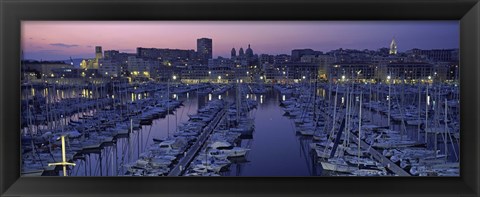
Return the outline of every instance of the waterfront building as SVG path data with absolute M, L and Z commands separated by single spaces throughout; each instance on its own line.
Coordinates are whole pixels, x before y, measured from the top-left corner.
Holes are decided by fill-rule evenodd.
M 22 65 L 22 69 L 25 70 L 30 70 L 28 71 L 39 73 L 40 78 L 46 78 L 61 77 L 59 76 L 58 75 L 58 71 L 61 70 L 70 70 L 74 69 L 74 66 L 70 64 L 66 64 L 65 62 L 55 61 L 24 61 Z
M 372 56 L 374 56 L 376 52 L 375 51 L 365 50 L 345 49 L 341 48 L 339 49 L 333 50 L 325 54 L 332 56 L 334 58 L 334 62 L 368 62 L 372 61 Z
M 315 51 L 311 49 L 295 49 L 291 51 L 291 61 L 301 61 L 301 58 L 306 55 L 321 55 L 324 53 L 320 51 Z
M 155 68 L 159 67 L 159 62 L 158 60 L 146 59 L 138 57 L 133 56 L 129 56 L 131 57 L 128 57 L 128 71 L 130 72 L 130 76 L 133 78 L 149 78 L 154 77 L 153 75 L 157 74 L 156 73 L 151 71 L 155 71 Z
M 205 83 L 210 82 L 209 73 L 209 67 L 205 65 L 191 65 L 186 68 L 181 70 L 181 74 L 177 78 L 176 80 L 179 80 L 184 83 L 190 83 L 188 84 L 197 83 Z
M 401 62 L 406 61 L 406 57 L 398 56 L 374 56 L 372 57 L 371 58 L 371 62 L 376 65 L 380 65 L 390 63 L 397 62 Z M 409 61 L 412 62 L 417 62 L 415 61 Z
M 159 63 L 157 67 L 154 67 L 152 72 L 154 73 L 153 76 L 154 77 L 156 81 L 164 82 L 168 82 L 168 81 L 173 79 L 173 76 L 177 76 L 179 79 L 182 78 L 181 73 L 182 70 L 186 70 L 187 69 L 182 69 L 171 65 Z
M 447 83 L 448 82 L 454 82 L 458 83 L 459 81 L 459 75 L 460 77 L 459 70 L 459 62 L 457 61 L 453 62 L 446 62 L 444 63 L 447 71 L 446 76 Z
M 213 55 L 212 50 L 212 39 L 208 38 L 201 38 L 197 39 L 197 53 L 201 63 L 206 64 L 207 64 L 209 59 L 212 59 Z
M 319 68 L 319 77 L 322 79 L 327 79 L 327 77 L 328 67 L 334 63 L 334 57 L 330 55 L 303 55 L 300 60 L 300 62 L 311 63 L 318 64 Z
M 275 56 L 273 55 L 265 54 L 261 54 L 259 57 L 259 65 L 262 65 L 266 63 L 273 64 L 274 62 Z
M 217 67 L 221 66 L 230 67 L 234 67 L 235 63 L 233 60 L 221 57 L 219 57 L 215 59 L 209 59 L 208 62 L 208 67 Z
M 272 68 L 274 71 L 269 71 L 265 73 L 267 79 L 280 79 L 285 80 L 289 82 L 314 82 L 316 78 L 319 78 L 319 65 L 314 63 L 298 62 L 280 62 L 275 64 L 271 67 L 267 66 L 266 69 Z
M 121 72 L 122 70 L 119 62 L 117 62 L 111 59 L 100 59 L 99 62 L 99 67 L 98 71 L 102 76 L 107 77 L 116 77 L 120 76 L 122 72 Z
M 280 55 L 276 55 L 274 58 L 274 62 L 275 64 L 279 64 L 287 62 L 290 62 L 291 58 L 291 56 L 286 54 L 278 54 Z
M 99 70 L 100 68 L 99 73 L 105 75 L 105 72 L 111 73 L 115 73 L 113 74 L 106 74 L 111 77 L 111 75 L 118 76 L 127 76 L 128 68 L 127 70 L 128 64 L 128 57 L 131 56 L 136 56 L 136 54 L 134 53 L 128 53 L 120 52 L 117 50 L 105 50 L 104 53 L 104 58 L 99 60 L 99 64 L 98 68 Z M 84 69 L 89 66 L 84 66 L 86 67 L 81 67 Z
M 410 55 L 420 56 L 424 56 L 430 61 L 435 62 L 442 61 L 440 62 L 458 61 L 459 59 L 459 50 L 457 49 L 438 49 L 424 50 L 416 48 L 409 50 L 405 52 Z
M 146 48 L 138 47 L 137 50 L 137 56 L 143 58 L 154 59 L 158 59 L 159 61 L 166 62 L 171 62 L 169 63 L 180 61 L 184 62 L 193 61 L 196 57 L 195 50 L 171 49 L 150 48 Z
M 81 69 L 75 68 L 69 67 L 71 68 L 65 67 L 60 67 L 58 68 L 52 68 L 51 71 L 55 77 L 53 78 L 76 78 L 80 77 L 80 73 Z
M 88 69 L 98 69 L 98 61 L 97 63 L 96 59 L 85 59 L 80 63 L 80 67 L 85 70 Z
M 424 62 L 392 62 L 379 66 L 377 70 L 376 77 L 377 81 L 386 82 L 388 76 L 390 76 L 394 83 L 402 83 L 402 81 L 405 83 L 411 83 L 424 82 L 438 75 L 438 73 L 435 74 L 436 69 L 432 64 Z
M 328 67 L 328 80 L 334 82 L 338 80 L 343 81 L 350 81 L 352 80 L 358 82 L 365 82 L 369 81 L 372 82 L 375 76 L 376 67 L 370 62 L 340 62 L 334 63 Z
M 105 50 L 104 53 L 104 58 L 107 59 L 114 59 L 119 53 L 119 51 L 117 50 Z
M 103 54 L 102 47 L 100 46 L 96 46 L 95 49 L 95 58 L 98 63 L 98 60 L 103 58 Z
M 233 70 L 233 68 L 229 66 L 219 66 L 215 67 L 209 67 L 208 74 L 209 72 L 209 78 L 211 82 L 221 83 L 225 83 L 232 82 L 235 80 L 235 70 Z
M 276 66 L 273 64 L 267 63 L 263 63 L 265 64 L 262 64 L 263 73 L 265 78 L 265 82 L 270 83 L 285 83 L 287 80 L 286 69 L 286 65 L 280 66 Z M 282 73 L 285 72 L 285 74 Z

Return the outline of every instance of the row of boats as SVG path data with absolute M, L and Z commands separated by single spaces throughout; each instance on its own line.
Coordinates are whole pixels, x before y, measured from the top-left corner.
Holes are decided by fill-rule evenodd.
M 183 102 L 158 96 L 152 96 L 152 97 L 116 105 L 106 105 L 101 108 L 91 110 L 64 117 L 57 126 L 53 128 L 45 127 L 38 127 L 36 130 L 30 129 L 22 136 L 22 173 L 26 174 L 33 173 L 40 173 L 53 170 L 48 164 L 61 161 L 61 142 L 57 140 L 61 136 L 67 136 L 67 151 L 66 149 L 67 160 L 71 161 L 79 159 L 84 159 L 85 154 L 92 152 L 99 152 L 103 147 L 116 142 L 117 138 L 128 137 L 130 132 L 141 129 L 141 125 L 151 124 L 153 120 L 162 117 L 178 108 Z
M 185 176 L 221 176 L 221 172 L 227 171 L 232 163 L 246 162 L 245 156 L 250 149 L 247 147 L 241 147 L 240 144 L 241 139 L 251 137 L 255 127 L 253 119 L 249 117 L 249 111 L 255 109 L 258 103 L 252 99 L 247 99 L 245 95 L 252 92 L 250 86 L 242 84 L 236 84 L 236 99 L 229 107 L 221 123 L 216 127 L 208 138 L 203 147 L 190 164 L 184 175 Z
M 228 169 L 231 163 L 239 158 L 244 158 L 249 149 L 234 145 L 238 143 L 241 136 L 252 132 L 254 129 L 253 119 L 247 117 L 248 111 L 256 108 L 256 102 L 250 99 L 239 99 L 244 96 L 238 96 L 239 100 L 233 102 L 229 102 L 221 99 L 208 102 L 206 106 L 197 110 L 198 113 L 194 115 L 189 115 L 189 120 L 179 126 L 178 131 L 171 136 L 164 139 L 154 139 L 155 143 L 147 148 L 147 151 L 141 154 L 139 159 L 125 166 L 127 169 L 127 176 L 163 176 L 170 175 L 175 168 L 179 168 L 184 176 L 220 176 L 220 173 Z M 244 94 L 246 86 L 236 87 L 240 94 Z M 190 161 L 190 154 L 194 155 Z M 226 113 L 221 113 L 223 109 Z M 183 162 L 185 159 L 187 163 Z
M 450 138 L 450 145 L 447 145 L 448 137 L 444 131 L 443 139 L 445 143 L 444 151 L 434 150 L 423 141 L 413 140 L 406 130 L 405 123 L 415 121 L 426 124 L 417 118 L 423 115 L 414 113 L 426 113 L 412 105 L 399 105 L 395 107 L 390 106 L 390 111 L 385 103 L 373 101 L 362 103 L 363 94 L 361 88 L 343 87 L 342 98 L 340 103 L 338 88 L 335 94 L 333 103 L 327 100 L 328 94 L 320 98 L 315 95 L 312 86 L 290 85 L 283 85 L 277 84 L 274 89 L 291 96 L 287 99 L 283 97 L 281 103 L 286 115 L 291 118 L 298 134 L 313 140 L 310 146 L 312 153 L 324 170 L 331 175 L 354 176 L 376 176 L 395 175 L 406 176 L 410 175 L 417 176 L 459 176 L 459 163 L 448 158 L 446 152 L 451 149 L 455 150 L 456 141 Z M 400 121 L 404 130 L 397 131 L 385 124 L 378 125 L 372 122 L 382 122 L 373 118 L 372 113 L 377 113 L 385 119 L 389 115 L 393 122 Z M 453 133 L 458 132 L 455 127 L 458 120 L 453 116 L 444 112 L 440 115 L 449 115 L 449 119 L 441 123 Z M 424 135 L 430 131 L 422 127 Z M 429 121 L 436 121 L 431 115 Z M 436 108 L 431 108 L 430 114 Z M 421 125 L 417 123 L 419 130 Z M 364 110 L 363 115 L 360 109 Z

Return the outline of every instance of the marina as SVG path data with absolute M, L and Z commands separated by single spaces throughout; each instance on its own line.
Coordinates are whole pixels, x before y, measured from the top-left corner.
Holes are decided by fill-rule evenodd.
M 94 89 L 95 94 L 76 94 L 77 90 L 66 90 L 54 91 L 55 87 L 34 88 L 27 92 L 44 92 L 39 95 L 25 95 L 25 102 L 31 103 L 27 113 L 43 108 L 42 116 L 26 116 L 27 121 L 22 138 L 24 155 L 22 174 L 27 175 L 61 175 L 61 168 L 46 165 L 61 160 L 60 143 L 55 139 L 59 136 L 67 136 L 66 158 L 77 165 L 68 170 L 69 176 L 294 176 L 425 176 L 429 175 L 446 176 L 458 175 L 459 140 L 458 136 L 458 106 L 453 101 L 458 98 L 449 87 L 427 87 L 439 93 L 434 100 L 428 101 L 422 93 L 426 94 L 426 87 L 415 88 L 397 84 L 388 96 L 385 85 L 365 84 L 338 84 L 334 86 L 324 83 L 284 84 L 248 84 L 238 83 L 222 85 L 216 84 L 139 84 L 116 89 L 113 83 Z M 398 91 L 417 96 L 410 99 L 421 102 L 403 108 Z M 389 107 L 377 100 L 382 98 L 399 99 Z M 76 106 L 65 111 L 66 105 Z M 430 113 L 425 113 L 425 103 Z M 50 96 L 49 91 L 58 93 Z M 80 92 L 93 92 L 85 89 Z
M 158 21 L 140 22 L 134 25 L 120 21 L 100 22 L 101 28 L 94 27 L 89 22 L 74 24 L 80 27 L 77 32 L 64 23 L 45 23 L 48 27 L 63 30 L 85 44 L 63 44 L 53 38 L 46 43 L 40 41 L 37 21 L 27 23 L 22 53 L 20 133 L 21 141 L 21 175 L 26 176 L 237 176 L 251 177 L 264 176 L 304 177 L 311 176 L 460 176 L 461 134 L 460 112 L 460 69 L 458 36 L 459 24 L 452 21 L 417 22 L 344 21 L 265 22 L 259 21 L 246 23 L 211 21 L 199 26 L 191 21 L 162 22 Z M 84 29 L 97 29 L 99 37 L 93 36 Z M 113 42 L 109 39 L 121 35 L 125 36 Z M 39 48 L 52 49 L 39 52 Z M 100 33 L 109 28 L 108 34 Z

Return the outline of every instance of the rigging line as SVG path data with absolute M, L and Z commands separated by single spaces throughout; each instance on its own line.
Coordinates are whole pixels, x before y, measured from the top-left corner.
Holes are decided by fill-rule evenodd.
M 74 168 L 77 169 L 72 171 L 75 171 L 74 176 L 77 176 L 82 163 L 81 161 L 80 164 L 76 167 L 78 168 Z M 74 173 L 72 172 L 71 172 L 72 174 Z
M 97 161 L 94 171 L 94 175 L 96 175 L 98 171 L 98 170 L 100 167 L 100 161 L 101 163 L 100 159 L 100 155 L 99 155 L 97 160 L 95 161 Z
M 122 154 L 121 163 L 120 163 L 122 167 L 124 165 L 125 161 L 125 155 L 127 154 L 124 154 L 127 150 L 128 143 L 126 143 L 122 142 L 123 147 L 122 150 Z M 118 168 L 120 169 L 117 169 L 117 173 L 118 175 L 118 171 L 122 168 Z M 130 135 L 129 136 L 130 138 Z
M 125 144 L 123 142 L 119 141 L 118 140 L 116 146 L 117 146 L 121 143 L 123 147 L 121 147 L 121 154 L 122 156 L 120 162 L 120 169 L 118 166 L 118 159 L 119 159 L 117 155 L 117 157 L 115 158 L 117 166 L 116 173 L 117 174 L 118 174 L 121 168 L 122 167 L 123 167 L 124 162 L 125 154 L 123 154 L 125 151 Z M 117 151 L 116 153 L 118 156 L 118 151 L 118 148 L 114 149 Z
M 151 131 L 153 127 L 154 126 L 151 126 L 148 133 L 147 138 L 145 142 L 145 145 L 143 149 L 144 151 L 146 148 L 148 143 L 147 143 L 151 133 Z M 138 151 L 140 151 L 139 149 Z

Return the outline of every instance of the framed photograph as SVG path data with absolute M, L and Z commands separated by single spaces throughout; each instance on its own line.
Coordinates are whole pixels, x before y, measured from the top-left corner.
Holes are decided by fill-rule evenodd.
M 268 195 L 395 196 L 479 196 L 478 102 L 479 76 L 479 4 L 476 0 L 458 2 L 445 0 L 440 2 L 400 1 L 385 2 L 269 1 L 262 2 L 196 1 L 177 2 L 157 1 L 96 1 L 86 2 L 74 1 L 2 2 L 1 67 L 1 194 L 7 196 L 58 195 L 99 196 L 181 195 L 194 196 L 209 195 L 230 196 Z

